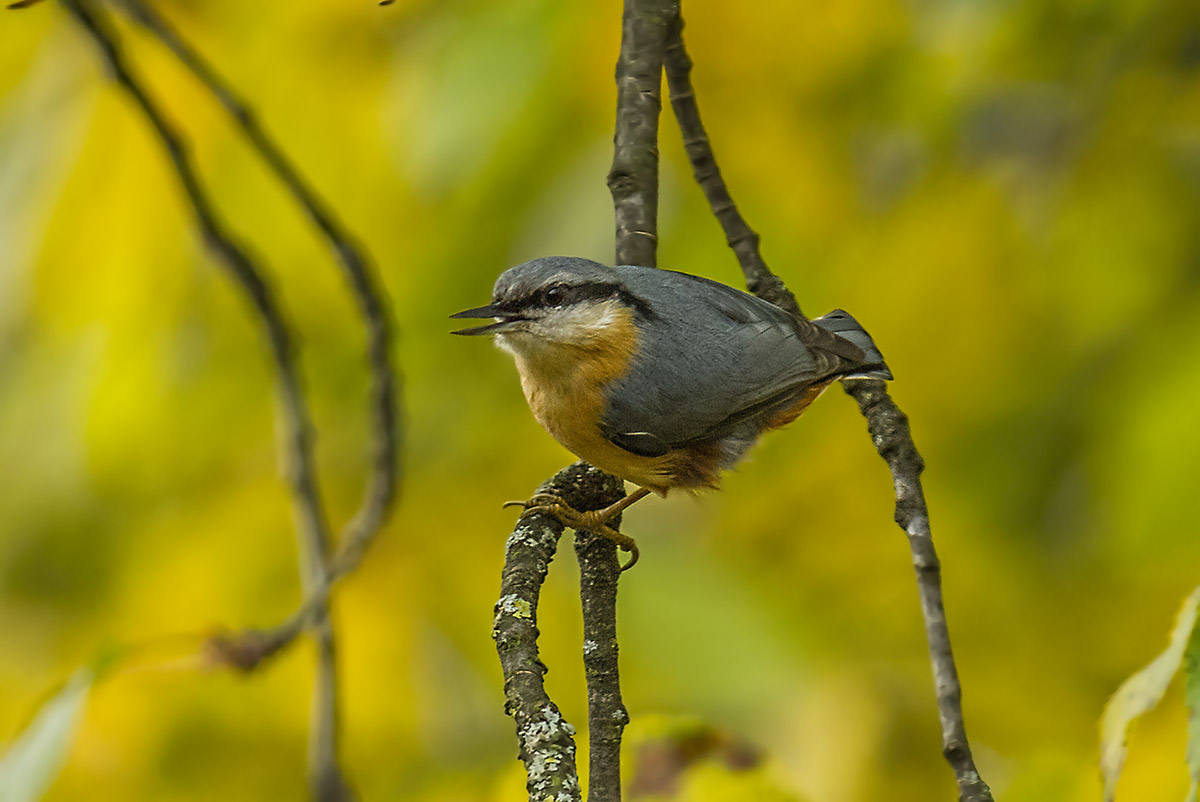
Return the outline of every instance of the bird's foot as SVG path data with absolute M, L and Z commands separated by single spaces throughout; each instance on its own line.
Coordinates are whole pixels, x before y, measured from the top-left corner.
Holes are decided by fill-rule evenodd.
M 602 510 L 580 511 L 571 506 L 558 495 L 540 493 L 534 495 L 527 501 L 511 501 L 503 503 L 503 507 L 518 506 L 523 508 L 522 516 L 537 512 L 542 512 L 552 515 L 565 526 L 577 531 L 587 531 L 601 536 L 613 541 L 618 548 L 631 554 L 630 560 L 621 567 L 621 572 L 630 569 L 639 559 L 640 553 L 635 540 L 608 525 L 608 521 L 615 517 L 622 509 L 607 508 Z

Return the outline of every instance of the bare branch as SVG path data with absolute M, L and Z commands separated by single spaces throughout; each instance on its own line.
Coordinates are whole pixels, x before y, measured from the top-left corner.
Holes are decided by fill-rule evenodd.
M 726 235 L 727 242 L 739 260 L 749 291 L 797 316 L 803 315 L 794 296 L 766 265 L 759 250 L 760 238 L 741 215 L 730 195 L 715 159 L 707 133 L 703 126 L 690 77 L 693 63 L 686 51 L 682 40 L 683 20 L 680 15 L 670 33 L 665 52 L 665 65 L 671 103 L 680 126 L 685 148 L 693 168 L 694 175 Z
M 944 607 L 939 563 L 932 540 L 927 509 L 919 479 L 924 464 L 914 445 L 906 417 L 889 397 L 885 383 L 878 381 L 856 380 L 843 383 L 846 392 L 854 397 L 866 419 L 873 442 L 893 474 L 896 490 L 896 521 L 907 534 L 915 568 L 937 696 L 945 756 L 955 773 L 961 802 L 992 802 L 991 792 L 974 765 L 966 734 L 961 704 L 961 689 L 951 648 Z M 758 237 L 741 218 L 722 179 L 701 121 L 690 77 L 692 63 L 684 48 L 681 24 L 673 30 L 667 52 L 666 67 L 672 102 L 695 174 L 738 259 L 752 292 L 802 318 L 798 305 L 787 287 L 769 270 L 758 251 Z
M 663 53 L 669 27 L 678 16 L 678 2 L 671 0 L 626 0 L 623 11 L 621 48 L 616 70 L 618 94 L 614 143 L 614 157 L 608 180 L 615 207 L 616 229 L 616 264 L 654 266 L 657 240 L 658 168 L 658 121 L 660 112 Z
M 334 562 L 339 566 L 338 576 L 348 573 L 358 564 L 367 545 L 385 522 L 393 505 L 399 481 L 398 463 L 402 433 L 398 425 L 398 382 L 391 351 L 392 324 L 384 293 L 379 288 L 378 279 L 365 252 L 336 217 L 331 208 L 311 188 L 295 166 L 259 124 L 256 116 L 228 82 L 154 9 L 142 0 L 122 0 L 123 7 L 179 59 L 227 110 L 253 148 L 284 185 L 330 245 L 358 305 L 367 329 L 369 366 L 371 373 L 371 412 L 373 420 L 373 468 L 361 507 L 341 534 Z
M 893 476 L 896 492 L 895 521 L 907 534 L 915 570 L 934 678 L 943 737 L 943 753 L 955 773 L 961 802 L 992 802 L 991 792 L 975 767 L 966 733 L 961 704 L 961 688 L 952 651 L 942 595 L 940 565 L 932 539 L 927 508 L 919 476 L 925 465 L 913 442 L 907 417 L 892 401 L 883 382 L 871 380 L 843 382 L 845 391 L 855 399 L 868 423 L 868 430 L 881 457 L 886 461 Z
M 63 0 L 63 4 L 98 46 L 116 82 L 134 99 L 168 152 L 205 243 L 218 257 L 237 286 L 245 293 L 264 328 L 277 375 L 286 432 L 286 473 L 292 494 L 302 557 L 302 582 L 306 596 L 323 596 L 322 589 L 328 585 L 329 531 L 317 481 L 312 446 L 312 426 L 302 388 L 293 337 L 277 298 L 245 248 L 225 229 L 199 179 L 181 137 L 124 62 L 115 32 L 88 0 Z M 336 761 L 338 732 L 334 635 L 326 602 L 320 605 L 313 625 L 318 647 L 318 673 L 314 690 L 313 725 L 310 735 L 310 758 L 316 761 L 310 767 L 313 795 L 323 802 L 339 802 L 353 797 Z

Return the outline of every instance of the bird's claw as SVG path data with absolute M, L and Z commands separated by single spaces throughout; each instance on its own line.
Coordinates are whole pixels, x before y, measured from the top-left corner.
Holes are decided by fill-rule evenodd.
M 602 516 L 600 511 L 580 511 L 571 506 L 559 496 L 553 494 L 539 493 L 524 501 L 508 501 L 503 504 L 504 508 L 518 506 L 523 508 L 522 517 L 532 513 L 543 512 L 551 515 L 565 526 L 577 531 L 587 531 L 604 537 L 614 542 L 618 548 L 631 554 L 630 560 L 621 567 L 622 572 L 632 567 L 639 560 L 640 552 L 635 540 L 611 527 L 607 522 L 613 515 Z

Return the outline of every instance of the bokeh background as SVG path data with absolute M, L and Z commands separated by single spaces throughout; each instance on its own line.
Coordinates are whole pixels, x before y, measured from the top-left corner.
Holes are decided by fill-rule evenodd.
M 849 308 L 882 343 L 921 452 L 971 735 L 983 773 L 1003 800 L 1096 801 L 1097 719 L 1109 692 L 1162 648 L 1176 608 L 1200 576 L 1200 5 L 1171 1 L 949 0 L 733 3 L 689 0 L 684 7 L 701 108 L 735 197 L 807 312 Z M 523 783 L 489 630 L 511 510 L 501 510 L 571 459 L 529 416 L 508 359 L 484 343 L 449 337 L 449 313 L 482 303 L 505 266 L 549 252 L 611 259 L 612 221 L 607 189 L 620 4 L 528 0 L 255 3 L 173 0 L 158 5 L 235 84 L 375 257 L 398 317 L 408 425 L 404 494 L 395 518 L 337 599 L 346 705 L 345 764 L 365 799 L 520 800 Z M 107 81 L 94 48 L 55 3 L 0 15 L 0 740 L 14 735 L 53 686 L 106 646 L 280 620 L 299 600 L 293 532 L 278 469 L 268 359 L 245 304 L 200 245 L 166 159 L 132 104 Z M 815 802 L 950 799 L 909 555 L 892 518 L 891 481 L 851 400 L 834 388 L 788 430 L 769 438 L 715 496 L 644 501 L 626 517 L 643 559 L 621 582 L 620 625 L 625 698 L 634 720 L 697 721 L 761 749 L 770 784 Z M 306 642 L 250 678 L 171 663 L 116 674 L 96 690 L 51 799 L 253 800 L 301 797 L 311 649 Z M 265 262 L 304 341 L 304 368 L 320 432 L 319 459 L 335 522 L 354 511 L 364 480 L 366 432 L 361 326 L 326 251 L 201 88 L 154 41 L 122 26 L 131 61 L 187 135 L 224 216 Z M 664 116 L 660 264 L 738 284 L 737 268 L 691 179 L 673 121 Z M 540 613 L 549 690 L 571 722 L 585 723 L 577 588 L 569 548 L 554 565 Z M 1183 696 L 1177 687 L 1135 731 L 1122 793 L 1127 800 L 1182 799 L 1185 792 Z

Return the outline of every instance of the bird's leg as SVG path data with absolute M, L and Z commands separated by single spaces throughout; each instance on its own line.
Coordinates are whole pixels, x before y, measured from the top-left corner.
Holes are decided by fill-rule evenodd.
M 648 495 L 651 491 L 646 488 L 640 488 L 601 510 L 580 511 L 571 506 L 557 495 L 543 493 L 534 495 L 527 501 L 507 501 L 503 506 L 520 506 L 524 508 L 524 513 L 545 512 L 552 515 L 564 525 L 577 531 L 589 531 L 610 539 L 622 550 L 631 553 L 631 559 L 622 567 L 622 571 L 627 570 L 635 564 L 639 557 L 639 550 L 634 539 L 608 525 L 608 521 L 636 502 Z

